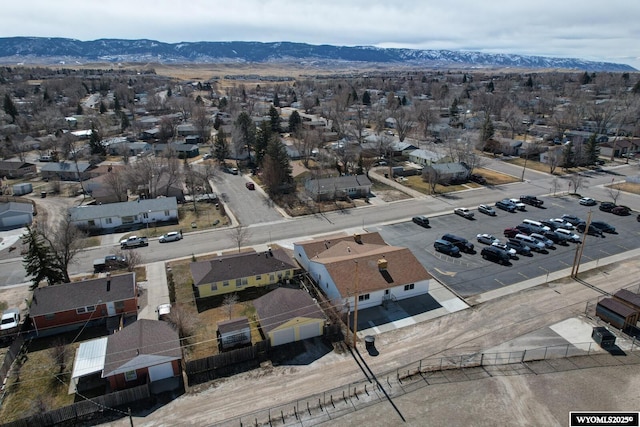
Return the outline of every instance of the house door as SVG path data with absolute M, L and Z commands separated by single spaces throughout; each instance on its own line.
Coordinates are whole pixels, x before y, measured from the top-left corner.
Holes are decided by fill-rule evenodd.
M 116 314 L 116 312 L 114 302 L 107 302 L 106 305 L 107 311 L 107 315 L 110 316 L 115 316 Z

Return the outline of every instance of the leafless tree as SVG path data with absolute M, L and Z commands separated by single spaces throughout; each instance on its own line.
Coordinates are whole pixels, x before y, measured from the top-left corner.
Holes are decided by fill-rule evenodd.
M 303 165 L 308 168 L 309 166 L 309 161 L 312 154 L 313 149 L 319 147 L 321 142 L 321 136 L 318 130 L 310 130 L 308 131 L 303 131 L 297 132 L 293 136 L 293 146 L 298 152 L 301 157 Z
M 617 204 L 617 201 L 621 194 L 621 189 L 619 185 L 618 184 L 614 184 L 612 183 L 611 185 L 605 186 L 606 191 L 609 196 L 614 204 Z
M 244 226 L 240 224 L 234 228 L 230 229 L 228 233 L 229 236 L 237 246 L 239 254 L 243 245 L 248 241 L 250 237 L 250 233 L 249 229 Z
M 116 196 L 118 202 L 124 202 L 128 200 L 126 179 L 122 172 L 122 167 L 118 167 L 108 166 L 107 172 L 104 176 L 104 180 L 105 186 L 109 189 L 112 194 Z
M 558 165 L 561 163 L 562 153 L 557 150 L 549 150 L 547 160 L 548 160 L 549 172 L 550 174 L 554 174 L 555 171 Z
M 76 257 L 86 246 L 86 233 L 79 229 L 72 221 L 70 215 L 63 215 L 59 221 L 51 226 L 43 222 L 37 224 L 38 230 L 53 249 L 57 260 L 57 264 L 60 266 L 64 276 L 65 283 L 71 282 L 68 271 L 70 266 L 74 261 Z
M 431 103 L 423 102 L 417 105 L 417 120 L 420 124 L 422 131 L 422 135 L 425 140 L 431 138 L 430 128 L 437 122 L 438 118 L 437 112 L 431 108 Z
M 239 299 L 237 293 L 230 293 L 225 296 L 223 300 L 223 310 L 229 319 L 231 319 L 233 315 L 233 310 Z
M 134 271 L 136 266 L 141 265 L 143 260 L 141 254 L 136 249 L 124 251 L 119 248 L 114 251 L 115 256 L 121 257 L 125 259 L 125 267 L 127 271 L 132 272 Z
M 167 316 L 167 321 L 178 333 L 181 339 L 183 345 L 190 341 L 197 329 L 198 325 L 198 317 L 194 315 L 192 311 L 182 304 L 175 304 L 171 309 L 170 313 Z
M 569 180 L 570 185 L 573 189 L 574 193 L 578 193 L 580 188 L 588 184 L 588 180 L 583 176 L 578 173 L 572 173 L 574 174 L 570 174 L 568 178 Z
M 202 143 L 206 143 L 210 141 L 211 137 L 212 120 L 206 108 L 202 105 L 196 105 L 193 110 L 193 122 L 197 132 L 202 141 Z
M 412 108 L 399 105 L 397 108 L 391 110 L 391 116 L 395 121 L 395 128 L 398 134 L 399 139 L 402 143 L 409 133 L 412 129 L 415 123 L 414 118 L 414 113 Z
M 434 195 L 437 194 L 436 188 L 441 178 L 439 171 L 433 168 L 429 167 L 425 167 L 422 174 L 422 178 L 424 182 L 428 183 L 430 190 L 430 194 Z
M 362 144 L 364 141 L 364 130 L 367 124 L 367 107 L 360 104 L 355 104 L 350 109 L 354 114 L 353 119 L 349 123 L 349 125 L 346 129 L 346 133 L 353 136 L 358 142 L 358 144 Z
M 50 356 L 53 362 L 59 368 L 58 375 L 59 375 L 65 372 L 67 360 L 69 355 L 69 350 L 66 344 L 62 338 L 59 338 L 54 341 L 52 346 L 48 350 Z

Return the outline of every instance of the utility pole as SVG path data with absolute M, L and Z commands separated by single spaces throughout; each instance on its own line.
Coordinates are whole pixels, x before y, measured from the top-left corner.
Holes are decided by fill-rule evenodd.
M 578 273 L 581 259 L 588 234 L 588 232 L 591 222 L 592 211 L 589 210 L 584 232 L 583 233 L 582 243 L 576 247 L 576 252 L 572 268 L 571 277 L 573 279 L 577 278 Z

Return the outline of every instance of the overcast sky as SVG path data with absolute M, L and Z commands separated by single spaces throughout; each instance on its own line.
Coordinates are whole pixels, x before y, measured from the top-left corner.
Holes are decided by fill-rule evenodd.
M 171 43 L 186 41 L 284 41 L 351 46 L 358 45 L 423 49 L 446 49 L 576 58 L 629 64 L 640 70 L 640 0 L 630 0 L 415 0 L 140 0 L 3 0 L 0 15 L 0 37 L 24 36 L 65 37 L 87 41 L 101 38 L 148 39 Z

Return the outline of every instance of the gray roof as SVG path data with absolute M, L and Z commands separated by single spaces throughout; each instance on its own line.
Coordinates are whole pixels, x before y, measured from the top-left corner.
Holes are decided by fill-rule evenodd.
M 234 318 L 226 321 L 218 322 L 218 330 L 221 334 L 234 332 L 249 328 L 249 322 L 247 317 L 243 316 L 243 317 Z
M 321 319 L 325 319 L 325 315 L 315 302 L 308 292 L 303 290 L 286 288 L 279 288 L 255 300 L 253 304 L 259 319 L 262 330 L 266 333 L 297 317 L 301 317 Z
M 19 213 L 28 213 L 33 214 L 34 210 L 34 206 L 30 203 L 9 202 L 7 203 L 0 203 L 0 215 L 6 212 Z
M 18 161 L 0 161 L 0 170 L 18 170 L 25 167 L 29 167 L 34 165 L 33 163 Z
M 466 173 L 470 171 L 466 166 L 461 163 L 457 163 L 452 163 L 432 164 L 430 167 L 437 171 L 444 173 Z
M 103 374 L 103 378 L 130 371 L 157 365 L 181 359 L 182 355 L 178 333 L 167 322 L 147 319 L 140 319 L 108 337 Z
M 77 173 L 78 170 L 81 173 L 88 170 L 93 167 L 87 162 L 77 162 L 77 170 L 75 162 L 66 162 L 54 162 L 48 163 L 41 167 L 41 171 L 54 172 Z
M 204 261 L 191 263 L 190 267 L 195 286 L 200 285 L 252 276 L 265 274 L 298 268 L 283 249 L 275 249 L 270 252 L 251 252 L 221 256 L 209 261 Z
M 315 179 L 307 181 L 306 188 L 311 189 L 317 189 L 326 187 L 340 189 L 353 188 L 357 188 L 365 186 L 371 186 L 372 184 L 369 178 L 365 175 L 347 175 L 336 177 Z
M 126 274 L 43 287 L 34 290 L 32 301 L 29 311 L 32 317 L 76 309 L 82 307 L 93 306 L 103 303 L 129 300 L 136 296 L 135 276 L 133 272 Z
M 70 208 L 69 212 L 73 221 L 85 221 L 100 218 L 114 217 L 135 216 L 150 210 L 153 212 L 168 210 L 178 210 L 177 201 L 175 197 L 162 197 L 154 199 L 141 199 L 135 202 L 122 202 L 99 205 L 83 206 Z
M 410 152 L 408 156 L 412 156 L 429 160 L 434 161 L 434 162 L 439 160 L 445 157 L 445 155 L 441 154 L 428 150 L 421 149 L 417 149 Z

